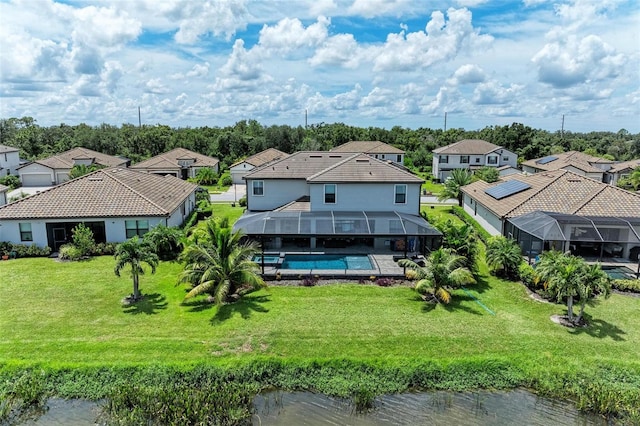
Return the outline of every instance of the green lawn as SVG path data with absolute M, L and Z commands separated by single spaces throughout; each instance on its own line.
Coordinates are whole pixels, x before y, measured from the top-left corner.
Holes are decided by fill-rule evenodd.
M 224 203 L 212 203 L 213 209 L 213 213 L 214 217 L 229 217 L 231 223 L 235 223 L 239 217 L 244 213 L 245 207 L 240 207 L 237 203 L 236 206 L 232 206 L 231 203 L 226 202 Z
M 131 279 L 125 274 L 119 279 L 113 273 L 114 260 L 110 257 L 99 257 L 85 262 L 61 263 L 51 259 L 22 259 L 0 262 L 0 362 L 42 363 L 57 366 L 82 364 L 103 365 L 156 363 L 223 362 L 241 359 L 250 360 L 260 356 L 305 360 L 340 358 L 397 364 L 413 360 L 433 360 L 442 362 L 478 359 L 509 361 L 530 371 L 576 371 L 586 366 L 614 363 L 640 371 L 640 298 L 615 295 L 598 305 L 587 309 L 592 325 L 587 329 L 570 330 L 550 322 L 550 315 L 563 313 L 562 306 L 538 302 L 531 299 L 520 285 L 487 278 L 470 292 L 497 315 L 491 315 L 464 292 L 457 292 L 451 305 L 428 308 L 409 287 L 386 288 L 354 284 L 308 287 L 272 287 L 250 295 L 242 302 L 217 309 L 198 299 L 182 306 L 184 288 L 175 284 L 180 267 L 174 263 L 162 263 L 155 274 L 141 276 L 141 289 L 148 299 L 135 307 L 123 308 L 119 301 L 131 291 Z
M 198 185 L 206 189 L 210 193 L 217 194 L 225 192 L 229 189 L 230 186 L 221 186 L 217 184 L 215 185 Z

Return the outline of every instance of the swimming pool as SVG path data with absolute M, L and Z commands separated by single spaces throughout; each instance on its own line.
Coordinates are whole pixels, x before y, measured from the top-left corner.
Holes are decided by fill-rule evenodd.
M 311 269 L 334 270 L 340 269 L 359 270 L 370 270 L 374 268 L 368 255 L 351 255 L 329 254 L 286 254 L 280 269 Z
M 603 271 L 608 274 L 610 278 L 615 279 L 631 279 L 636 278 L 635 272 L 631 269 L 627 267 L 623 266 L 610 266 L 606 265 L 601 267 Z
M 264 257 L 264 264 L 267 265 L 274 265 L 278 263 L 280 259 L 279 255 L 269 255 L 265 254 Z M 262 257 L 261 255 L 256 255 L 252 257 L 252 261 L 257 263 L 260 264 L 263 262 Z

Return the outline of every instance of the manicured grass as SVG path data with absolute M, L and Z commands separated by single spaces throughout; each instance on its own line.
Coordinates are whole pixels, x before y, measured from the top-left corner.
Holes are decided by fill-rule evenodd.
M 272 287 L 249 295 L 241 302 L 218 309 L 200 299 L 181 305 L 185 290 L 175 282 L 181 266 L 163 262 L 155 275 L 147 274 L 141 277 L 141 289 L 148 299 L 133 307 L 123 308 L 119 301 L 131 291 L 131 280 L 125 273 L 120 279 L 113 275 L 113 258 L 99 257 L 85 262 L 61 263 L 51 259 L 19 259 L 0 263 L 0 362 L 53 365 L 109 365 L 167 363 L 224 363 L 268 357 L 279 359 L 310 361 L 318 359 L 344 358 L 367 362 L 383 362 L 400 365 L 406 362 L 431 360 L 444 363 L 465 360 L 487 360 L 506 361 L 533 373 L 574 372 L 605 364 L 620 365 L 640 373 L 640 299 L 616 295 L 587 310 L 592 325 L 588 328 L 571 330 L 550 322 L 550 315 L 563 313 L 563 306 L 538 302 L 529 297 L 522 286 L 485 276 L 482 283 L 468 290 L 496 314 L 492 316 L 463 291 L 456 292 L 452 305 L 429 307 L 417 299 L 415 293 L 408 287 L 383 288 L 369 285 L 350 284 L 310 287 Z
M 217 194 L 225 192 L 229 189 L 230 186 L 222 186 L 215 184 L 217 185 L 198 185 L 206 189 L 210 193 Z
M 230 203 L 212 203 L 214 217 L 229 217 L 231 223 L 235 223 L 239 217 L 244 213 L 245 207 L 240 207 L 236 202 L 236 206 L 234 208 Z
M 426 212 L 430 220 L 434 222 L 446 220 L 450 220 L 459 226 L 465 223 L 458 217 L 452 214 L 452 207 L 448 205 L 427 205 L 423 204 L 421 207 L 421 212 Z

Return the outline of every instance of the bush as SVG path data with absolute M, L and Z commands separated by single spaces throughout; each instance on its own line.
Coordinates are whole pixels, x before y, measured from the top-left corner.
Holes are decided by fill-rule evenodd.
M 394 280 L 391 278 L 383 277 L 385 278 L 379 278 L 375 280 L 375 284 L 382 287 L 388 287 L 393 285 L 394 284 Z
M 8 175 L 1 178 L 0 179 L 0 184 L 10 187 L 13 190 L 18 188 L 21 186 L 21 182 L 19 178 L 17 176 L 13 175 Z
M 82 222 L 72 229 L 72 238 L 73 244 L 80 252 L 82 256 L 89 256 L 94 249 L 96 243 L 95 242 L 93 232 L 86 226 Z
M 418 272 L 415 270 L 411 269 L 407 269 L 405 273 L 405 277 L 406 279 L 411 281 L 416 280 L 418 276 Z
M 232 185 L 233 184 L 233 180 L 231 176 L 229 171 L 225 171 L 220 177 L 218 181 L 218 186 L 223 187 L 227 187 Z
M 97 243 L 93 248 L 92 252 L 89 254 L 93 256 L 108 255 L 113 255 L 115 252 L 115 248 L 116 250 L 117 243 Z
M 307 276 L 302 280 L 301 285 L 302 286 L 308 287 L 315 286 L 319 280 L 319 277 L 315 276 L 314 277 L 310 276 Z
M 72 244 L 64 244 L 59 248 L 58 257 L 63 260 L 75 261 L 79 260 L 83 257 L 81 249 Z
M 518 272 L 519 277 L 523 284 L 532 289 L 535 285 L 536 277 L 535 269 L 532 266 L 525 262 L 522 262 L 519 267 Z
M 612 288 L 619 291 L 628 292 L 633 292 L 640 293 L 640 279 L 616 279 L 612 281 Z
M 49 256 L 51 252 L 51 248 L 47 246 L 41 248 L 34 244 L 27 245 L 21 244 L 14 244 L 6 243 L 11 245 L 10 251 L 16 252 L 16 258 L 37 257 L 44 257 Z
M 477 221 L 470 216 L 462 207 L 456 206 L 452 206 L 452 213 L 458 217 L 464 222 L 468 224 L 473 227 L 477 234 L 480 239 L 486 244 L 491 236 L 491 234 L 485 230 L 482 226 L 479 225 Z
M 246 195 L 241 198 L 240 198 L 238 202 L 240 207 L 246 207 L 247 205 L 247 199 Z

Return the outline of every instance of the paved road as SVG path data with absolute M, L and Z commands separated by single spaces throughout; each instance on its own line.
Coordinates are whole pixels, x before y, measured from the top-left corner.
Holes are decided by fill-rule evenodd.
M 210 198 L 211 202 L 236 202 L 246 194 L 246 184 L 234 184 L 226 192 L 219 194 L 210 194 Z

